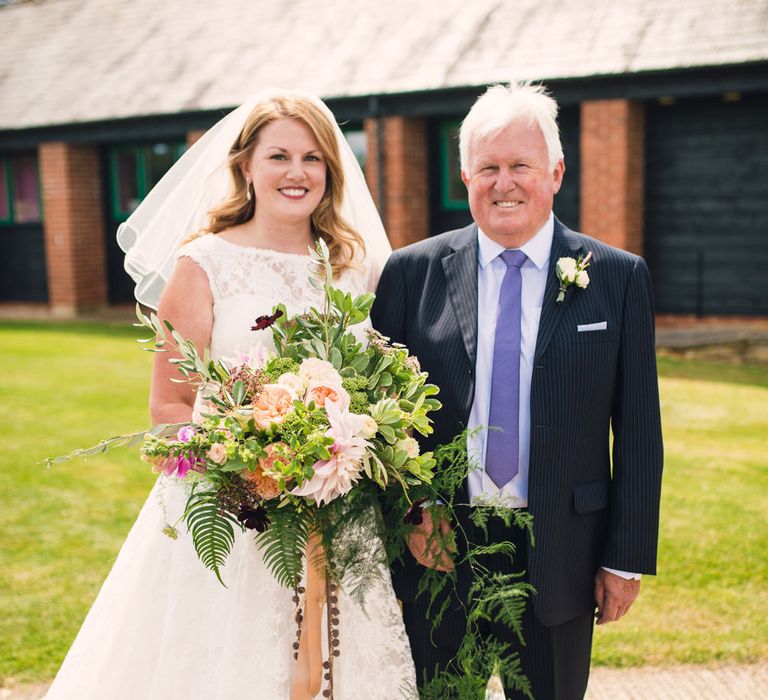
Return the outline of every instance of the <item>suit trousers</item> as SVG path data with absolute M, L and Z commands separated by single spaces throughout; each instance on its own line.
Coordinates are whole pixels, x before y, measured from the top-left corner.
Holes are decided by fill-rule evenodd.
M 537 619 L 530 600 L 523 615 L 523 630 L 525 645 L 521 646 L 513 632 L 500 623 L 486 624 L 479 629 L 482 635 L 492 634 L 497 638 L 510 643 L 520 654 L 523 672 L 530 682 L 534 700 L 582 700 L 586 690 L 589 672 L 594 616 L 592 612 L 553 626 L 545 626 Z M 403 610 L 405 624 L 410 640 L 419 680 L 433 677 L 436 665 L 446 669 L 456 654 L 466 629 L 466 619 L 461 605 L 455 599 L 435 631 L 427 617 L 426 603 L 418 599 L 413 603 L 404 603 Z M 489 541 L 511 540 L 517 548 L 514 563 L 510 565 L 509 558 L 489 557 L 484 562 L 489 568 L 506 573 L 525 571 L 527 564 L 526 533 L 515 526 L 507 527 L 499 518 L 491 518 L 488 529 Z M 468 572 L 457 571 L 457 591 L 466 591 Z M 505 688 L 507 700 L 527 697 L 511 688 Z

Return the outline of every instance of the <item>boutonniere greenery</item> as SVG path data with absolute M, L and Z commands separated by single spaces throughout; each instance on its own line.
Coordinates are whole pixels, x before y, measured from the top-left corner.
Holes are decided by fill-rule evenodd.
M 567 289 L 574 283 L 578 288 L 584 289 L 589 285 L 590 279 L 586 269 L 589 266 L 592 255 L 591 251 L 585 255 L 581 255 L 576 259 L 569 257 L 562 257 L 557 261 L 556 268 L 556 272 L 559 283 L 558 295 L 556 299 L 556 303 L 562 303 L 565 297 Z

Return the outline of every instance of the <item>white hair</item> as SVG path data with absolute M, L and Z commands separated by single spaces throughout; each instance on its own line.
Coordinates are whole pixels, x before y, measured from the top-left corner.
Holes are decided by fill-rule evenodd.
M 470 146 L 475 140 L 494 136 L 515 122 L 522 121 L 538 125 L 545 140 L 551 170 L 564 157 L 557 123 L 558 105 L 543 85 L 522 83 L 509 86 L 499 85 L 491 86 L 477 99 L 462 123 L 459 134 L 459 144 L 461 167 L 463 171 L 468 172 Z

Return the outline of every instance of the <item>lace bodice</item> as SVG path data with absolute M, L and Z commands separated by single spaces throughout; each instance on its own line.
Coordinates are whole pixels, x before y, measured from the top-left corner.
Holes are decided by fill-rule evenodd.
M 276 303 L 284 303 L 290 316 L 306 311 L 311 305 L 319 309 L 322 303 L 322 292 L 307 282 L 316 268 L 309 256 L 237 245 L 227 241 L 216 234 L 208 234 L 197 238 L 180 248 L 177 257 L 188 256 L 203 269 L 208 278 L 213 298 L 213 323 L 211 339 L 211 353 L 214 358 L 250 353 L 255 346 L 273 347 L 271 330 L 251 331 L 254 319 L 260 315 L 269 314 Z M 353 294 L 374 290 L 380 272 L 367 265 L 362 265 L 358 268 L 345 270 L 334 283 L 337 287 Z

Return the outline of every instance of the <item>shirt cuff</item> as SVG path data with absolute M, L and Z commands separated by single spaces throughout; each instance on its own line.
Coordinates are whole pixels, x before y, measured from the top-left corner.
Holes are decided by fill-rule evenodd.
M 632 573 L 603 566 L 604 567 L 600 567 L 605 570 L 622 578 L 629 580 L 641 580 L 641 574 L 637 573 Z

